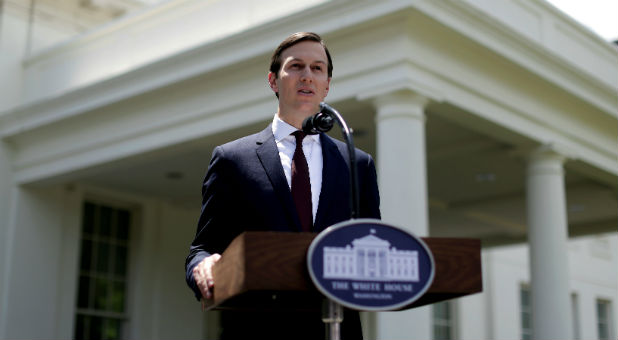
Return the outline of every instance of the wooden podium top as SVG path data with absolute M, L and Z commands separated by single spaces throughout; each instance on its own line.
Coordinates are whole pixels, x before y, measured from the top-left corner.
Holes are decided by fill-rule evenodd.
M 233 240 L 213 269 L 215 283 L 214 298 L 207 309 L 223 310 L 228 309 L 256 310 L 275 309 L 310 310 L 320 309 L 323 295 L 315 288 L 308 273 L 306 256 L 310 243 L 318 235 L 314 233 L 258 232 L 244 232 Z M 480 292 L 482 291 L 481 255 L 480 240 L 459 238 L 422 238 L 433 254 L 435 265 L 435 276 L 433 282 L 427 292 L 412 304 L 401 309 L 407 309 Z

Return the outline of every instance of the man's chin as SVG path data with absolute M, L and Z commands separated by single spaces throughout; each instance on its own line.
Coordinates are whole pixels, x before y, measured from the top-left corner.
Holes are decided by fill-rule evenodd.
M 289 113 L 299 114 L 305 116 L 309 116 L 315 114 L 319 112 L 321 100 L 320 102 L 312 101 L 298 101 L 287 108 L 289 109 L 284 111 L 290 111 Z
M 313 102 L 305 102 L 298 106 L 298 110 L 301 111 L 306 112 L 309 114 L 314 114 L 318 112 L 319 112 L 321 100 L 320 102 L 311 101 Z

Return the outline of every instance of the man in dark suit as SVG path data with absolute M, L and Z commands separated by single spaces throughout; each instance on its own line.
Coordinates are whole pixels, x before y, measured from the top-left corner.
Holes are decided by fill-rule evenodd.
M 350 211 L 348 156 L 345 144 L 324 134 L 303 136 L 300 132 L 303 120 L 319 111 L 319 104 L 327 95 L 332 75 L 332 61 L 329 52 L 321 38 L 315 33 L 302 32 L 293 34 L 284 40 L 275 51 L 272 57 L 268 81 L 279 101 L 278 110 L 271 125 L 259 133 L 216 147 L 202 188 L 203 204 L 196 235 L 186 261 L 186 280 L 198 299 L 211 299 L 215 282 L 212 276 L 212 267 L 232 240 L 244 231 L 255 230 L 319 232 L 332 225 L 350 218 Z M 227 312 L 222 314 L 223 336 L 227 338 L 261 337 L 298 339 L 303 338 L 321 338 L 325 335 L 320 313 L 272 313 Z M 358 163 L 360 204 L 359 217 L 380 218 L 378 190 L 374 163 L 370 155 L 356 149 Z M 358 339 L 362 337 L 358 313 L 346 311 L 342 328 L 342 338 Z

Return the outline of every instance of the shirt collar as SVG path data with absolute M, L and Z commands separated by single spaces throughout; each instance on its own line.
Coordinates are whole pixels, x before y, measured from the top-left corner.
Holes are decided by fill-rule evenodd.
M 275 142 L 279 142 L 283 139 L 291 135 L 293 132 L 297 130 L 295 127 L 280 119 L 277 114 L 275 114 L 272 125 L 272 129 L 275 140 Z M 314 142 L 320 143 L 319 133 L 313 135 L 307 135 L 306 139 L 307 138 L 311 138 Z

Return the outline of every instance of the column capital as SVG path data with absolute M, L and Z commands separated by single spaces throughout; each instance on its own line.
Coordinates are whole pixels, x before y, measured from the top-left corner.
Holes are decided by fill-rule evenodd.
M 424 121 L 425 117 L 424 111 L 426 106 L 430 102 L 429 98 L 415 92 L 407 90 L 400 90 L 382 94 L 381 94 L 371 98 L 374 106 L 376 109 L 376 119 L 378 121 L 391 118 L 400 117 L 416 118 Z
M 550 160 L 552 159 L 564 163 L 567 161 L 579 159 L 576 153 L 570 150 L 565 146 L 552 142 L 538 145 L 530 145 L 517 147 L 510 151 L 509 150 L 509 155 L 520 159 L 527 163 L 544 160 Z
M 528 175 L 539 174 L 563 174 L 564 171 L 563 166 L 565 161 L 569 158 L 567 154 L 566 150 L 551 143 L 541 145 L 529 152 L 527 157 L 528 165 Z
M 537 146 L 529 151 L 527 157 L 529 162 L 540 160 L 548 160 L 552 159 L 563 163 L 568 160 L 573 160 L 578 158 L 575 154 L 565 146 L 557 143 L 551 142 Z

